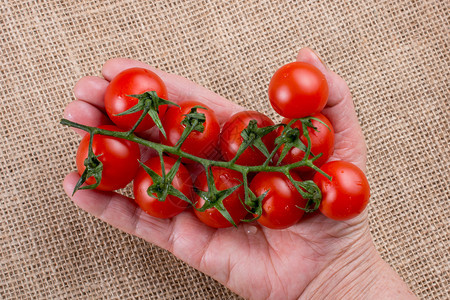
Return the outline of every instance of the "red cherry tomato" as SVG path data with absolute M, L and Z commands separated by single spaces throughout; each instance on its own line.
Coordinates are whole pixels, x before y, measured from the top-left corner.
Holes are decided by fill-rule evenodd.
M 133 191 L 134 193 L 135 201 L 141 208 L 144 211 L 150 215 L 159 218 L 170 218 L 175 216 L 182 212 L 189 204 L 185 201 L 172 195 L 168 195 L 165 201 L 159 201 L 156 195 L 150 197 L 147 192 L 149 186 L 153 184 L 153 180 L 141 166 L 134 181 Z M 192 180 L 189 172 L 181 163 L 172 182 L 173 187 L 180 191 L 182 193 L 190 200 L 192 196 Z M 162 175 L 162 169 L 159 156 L 151 158 L 144 164 L 159 175 Z M 164 167 L 166 175 L 177 161 L 173 158 L 164 156 Z
M 100 184 L 96 189 L 106 191 L 116 190 L 125 187 L 128 183 L 132 181 L 139 167 L 140 150 L 138 144 L 130 141 L 113 137 L 96 134 L 93 139 L 92 149 L 95 155 L 100 155 L 98 158 L 103 164 L 102 176 Z M 77 152 L 76 161 L 78 172 L 81 176 L 85 169 L 84 162 L 88 155 L 88 151 L 90 135 L 86 134 L 81 141 Z M 124 131 L 113 125 L 103 125 L 98 128 L 114 131 Z M 90 185 L 96 182 L 93 176 L 86 180 L 86 184 Z
M 260 172 L 251 180 L 250 188 L 258 197 L 268 191 L 262 202 L 263 211 L 261 217 L 257 220 L 263 226 L 274 229 L 282 229 L 287 228 L 295 224 L 300 220 L 304 213 L 304 211 L 298 207 L 305 208 L 307 201 L 303 198 L 290 181 L 284 174 L 277 172 Z M 291 173 L 295 180 L 301 180 L 295 173 Z
M 325 107 L 328 97 L 328 85 L 325 76 L 317 68 L 310 64 L 302 62 L 294 62 L 285 65 L 275 72 L 269 84 L 268 94 L 272 106 L 276 112 L 282 116 L 289 118 L 302 118 L 319 112 Z
M 219 142 L 222 155 L 226 161 L 232 160 L 235 156 L 243 140 L 241 133 L 248 125 L 251 120 L 256 120 L 259 128 L 274 125 L 273 121 L 263 114 L 256 111 L 242 111 L 233 115 L 223 126 Z M 266 159 L 265 155 L 254 146 L 252 150 L 249 146 L 236 161 L 236 164 L 250 166 L 263 164 Z M 277 134 L 275 130 L 261 138 L 270 153 L 274 148 L 274 141 Z
M 207 109 L 197 109 L 197 112 L 205 114 L 206 120 L 203 124 L 204 128 L 204 132 L 192 131 L 183 143 L 180 149 L 185 152 L 199 157 L 212 159 L 217 156 L 217 144 L 219 140 L 220 127 L 215 114 L 214 111 L 203 104 L 195 101 L 188 101 L 180 104 L 180 107 L 173 106 L 167 110 L 162 121 L 163 127 L 167 136 L 167 140 L 160 131 L 160 137 L 161 143 L 171 146 L 175 146 L 180 138 L 186 126 L 181 123 L 185 116 L 183 115 L 190 113 L 192 107 L 199 105 Z M 182 160 L 183 163 L 188 163 L 192 162 L 191 160 L 184 158 Z
M 329 218 L 336 220 L 347 220 L 353 218 L 358 215 L 364 210 L 368 203 L 370 195 L 370 191 L 369 184 L 363 172 L 358 167 L 351 163 L 342 161 L 333 161 L 325 164 L 321 168 L 324 172 L 332 177 L 331 181 L 321 174 L 317 172 L 312 180 L 318 185 L 322 193 L 322 200 L 319 208 L 322 213 Z
M 126 115 L 116 116 L 115 115 L 123 112 L 138 104 L 138 99 L 126 95 L 136 95 L 151 91 L 155 91 L 160 98 L 167 99 L 167 90 L 165 85 L 161 78 L 156 74 L 149 70 L 141 68 L 132 68 L 123 71 L 116 76 L 109 84 L 105 93 L 105 105 L 106 111 L 110 119 L 119 127 L 126 130 L 130 130 L 138 120 L 142 113 L 142 111 Z M 134 132 L 141 132 L 151 128 L 155 125 L 151 117 L 146 115 Z M 159 107 L 159 117 L 162 117 L 167 108 L 166 104 Z
M 240 200 L 244 201 L 245 197 L 243 185 L 241 186 L 225 199 L 224 199 L 223 204 L 229 213 L 236 225 L 247 215 L 247 212 Z M 231 188 L 242 183 L 243 179 L 242 174 L 239 172 L 220 167 L 212 167 L 212 171 L 214 179 L 215 185 L 218 191 Z M 219 228 L 231 227 L 233 225 L 215 208 L 210 208 L 203 212 L 195 211 L 196 216 L 204 223 L 210 227 Z M 207 191 L 208 187 L 206 173 L 202 171 L 197 178 L 194 185 L 201 191 Z M 201 208 L 206 201 L 198 195 L 196 195 L 194 203 L 197 208 Z
M 331 156 L 334 150 L 334 130 L 332 124 L 325 116 L 320 113 L 312 115 L 312 116 L 324 122 L 329 128 L 320 122 L 315 120 L 310 121 L 317 130 L 310 128 L 307 129 L 311 140 L 311 153 L 315 155 L 322 153 L 321 157 L 314 161 L 314 164 L 318 167 L 322 166 Z M 292 147 L 283 159 L 281 165 L 291 164 L 300 161 L 304 158 L 305 152 L 296 147 Z M 290 128 L 298 128 L 300 131 L 300 139 L 306 147 L 308 144 L 306 137 L 302 133 L 302 125 L 300 121 L 296 121 Z M 294 168 L 295 171 L 304 172 L 310 171 L 311 169 L 307 167 Z M 279 148 L 277 152 L 278 157 L 281 155 L 284 145 Z M 287 124 L 293 119 L 284 118 L 282 123 Z M 277 129 L 277 134 L 280 135 L 283 130 L 283 126 Z

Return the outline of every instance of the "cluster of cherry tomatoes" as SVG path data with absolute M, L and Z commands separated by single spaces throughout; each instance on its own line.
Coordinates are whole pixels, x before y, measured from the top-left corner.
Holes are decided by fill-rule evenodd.
M 90 167 L 90 176 L 98 165 L 87 160 L 90 150 L 101 163 L 101 180 L 92 176 L 85 179 L 86 184 L 95 185 L 97 189 L 107 191 L 116 190 L 124 187 L 133 180 L 133 190 L 136 203 L 147 213 L 157 218 L 172 218 L 192 204 L 196 215 L 203 223 L 216 228 L 229 227 L 254 217 L 261 225 L 276 229 L 286 228 L 297 223 L 311 204 L 303 197 L 295 183 L 308 179 L 321 190 L 320 211 L 328 217 L 338 220 L 350 219 L 362 212 L 368 203 L 369 195 L 368 182 L 362 171 L 350 163 L 339 161 L 327 162 L 334 150 L 334 132 L 332 124 L 321 112 L 328 100 L 328 86 L 325 76 L 315 67 L 307 63 L 295 62 L 284 66 L 275 73 L 269 84 L 269 99 L 275 111 L 285 118 L 278 127 L 270 118 L 256 111 L 243 111 L 235 113 L 221 126 L 213 110 L 194 99 L 180 103 L 176 106 L 164 102 L 143 116 L 142 110 L 132 111 L 138 104 L 139 96 L 151 91 L 161 99 L 167 99 L 168 94 L 165 84 L 154 72 L 140 68 L 134 68 L 123 71 L 110 82 L 105 94 L 105 105 L 108 116 L 115 125 L 106 125 L 98 128 L 119 132 L 133 131 L 137 136 L 156 125 L 160 128 L 160 143 L 211 162 L 221 161 L 243 166 L 285 166 L 309 159 L 322 172 L 316 172 L 310 167 L 303 165 L 289 170 L 290 179 L 282 172 L 240 172 L 233 168 L 211 165 L 193 179 L 190 170 L 199 162 L 185 157 L 180 159 L 172 153 L 152 157 L 144 163 L 139 162 L 140 149 L 137 143 L 126 139 L 97 134 L 92 137 L 88 134 L 81 141 L 77 155 L 77 165 L 80 176 Z M 253 137 L 255 143 L 243 150 L 244 136 L 255 134 L 247 129 L 256 123 L 256 128 L 272 128 L 260 136 Z M 259 211 L 245 202 L 248 187 L 255 200 L 259 199 Z M 187 124 L 186 116 L 197 116 L 197 125 L 185 136 Z M 207 193 L 211 186 L 212 179 L 216 193 Z M 167 178 L 171 180 L 167 189 Z M 226 195 L 219 191 L 229 191 Z

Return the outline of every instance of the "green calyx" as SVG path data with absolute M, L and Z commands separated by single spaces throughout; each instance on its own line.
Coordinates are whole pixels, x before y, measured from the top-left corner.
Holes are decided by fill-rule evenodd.
M 166 135 L 158 115 L 158 109 L 160 105 L 179 105 L 159 97 L 152 91 L 137 95 L 129 95 L 138 99 L 138 104 L 126 111 L 117 115 L 124 115 L 142 111 L 141 117 L 129 132 L 117 132 L 88 126 L 62 119 L 61 124 L 87 131 L 91 135 L 88 156 L 84 163 L 86 168 L 76 186 L 73 193 L 80 189 L 94 189 L 100 184 L 103 165 L 92 150 L 93 135 L 98 134 L 120 138 L 138 143 L 156 150 L 160 156 L 162 175 L 158 174 L 140 162 L 143 168 L 151 178 L 153 182 L 146 192 L 151 196 L 157 197 L 159 201 L 165 201 L 168 195 L 177 197 L 189 203 L 198 211 L 203 211 L 215 207 L 234 227 L 236 224 L 224 205 L 224 200 L 243 185 L 245 198 L 241 200 L 246 210 L 256 216 L 251 219 L 241 221 L 250 222 L 259 218 L 262 213 L 262 202 L 269 190 L 258 197 L 250 190 L 247 177 L 250 172 L 280 172 L 286 175 L 304 199 L 307 199 L 307 205 L 298 208 L 310 213 L 318 209 L 322 196 L 320 190 L 313 181 L 296 181 L 291 175 L 290 171 L 295 168 L 306 166 L 332 179 L 312 163 L 323 154 L 313 155 L 311 151 L 311 142 L 307 128 L 316 129 L 311 122 L 313 119 L 323 123 L 320 119 L 309 117 L 293 120 L 288 124 L 280 124 L 264 127 L 258 127 L 256 120 L 251 120 L 248 125 L 241 133 L 243 141 L 236 155 L 231 161 L 226 162 L 205 159 L 182 151 L 181 146 L 188 136 L 194 131 L 203 132 L 206 119 L 205 113 L 199 113 L 197 109 L 207 109 L 201 106 L 192 107 L 190 113 L 186 114 L 181 124 L 185 127 L 181 137 L 175 146 L 164 145 L 143 139 L 133 134 L 139 124 L 148 113 L 165 137 Z M 203 165 L 207 176 L 208 190 L 204 191 L 194 187 L 194 191 L 206 202 L 202 207 L 196 208 L 189 198 L 173 186 L 172 182 L 181 163 L 181 158 L 185 158 Z M 243 176 L 243 182 L 225 190 L 217 190 L 212 172 L 213 166 L 226 168 L 240 172 Z M 248 147 L 252 149 L 256 148 L 264 154 L 267 159 L 261 166 L 247 166 L 236 164 L 237 159 Z M 300 161 L 290 164 L 280 165 L 287 152 L 294 147 L 306 152 L 304 158 Z M 284 126 L 282 133 L 275 141 L 275 148 L 270 153 L 261 139 L 280 126 Z M 167 174 L 164 167 L 163 152 L 180 157 Z M 277 151 L 283 147 L 276 165 L 269 165 Z M 89 177 L 94 177 L 97 183 L 87 186 L 81 186 Z M 290 127 L 297 121 L 301 121 L 302 130 Z M 306 146 L 300 139 L 302 134 L 308 142 Z
M 145 92 L 143 94 L 133 95 L 126 95 L 138 99 L 138 103 L 134 106 L 127 110 L 114 116 L 121 116 L 131 114 L 142 111 L 141 116 L 133 127 L 128 133 L 130 135 L 132 134 L 142 121 L 147 114 L 151 117 L 153 121 L 165 137 L 166 137 L 166 134 L 159 117 L 159 106 L 164 105 L 174 105 L 179 107 L 176 103 L 160 98 L 155 91 Z
M 298 128 L 291 128 L 286 126 L 282 132 L 280 136 L 275 139 L 275 143 L 277 146 L 280 145 L 284 145 L 284 146 L 278 159 L 277 164 L 278 165 L 280 165 L 282 161 L 292 148 L 295 147 L 300 149 L 305 152 L 306 152 L 307 148 L 300 139 L 300 132 Z
M 261 217 L 263 211 L 262 210 L 262 202 L 263 200 L 269 192 L 271 190 L 266 190 L 264 193 L 257 197 L 249 188 L 247 192 L 246 190 L 246 200 L 243 204 L 241 200 L 241 202 L 246 210 L 248 212 L 254 215 L 256 217 L 249 219 L 244 219 L 240 221 L 247 222 L 251 222 L 255 221 Z
M 93 153 L 89 153 L 89 156 L 84 160 L 85 169 L 76 185 L 73 191 L 72 195 L 74 195 L 77 190 L 90 189 L 94 189 L 98 187 L 101 181 L 103 167 L 103 163 L 97 158 L 100 156 L 95 156 Z M 81 186 L 89 177 L 94 177 L 96 182 L 93 184 L 85 186 Z
M 201 133 L 204 131 L 204 122 L 206 121 L 206 117 L 205 114 L 197 112 L 197 109 L 201 108 L 206 110 L 207 109 L 201 106 L 197 105 L 193 107 L 192 106 L 190 113 L 186 114 L 184 119 L 182 120 L 181 124 L 185 126 L 185 128 L 180 138 L 176 144 L 175 147 L 179 150 L 182 144 L 191 133 L 193 131 L 197 131 Z
M 230 163 L 234 164 L 243 152 L 249 147 L 254 150 L 254 146 L 260 151 L 270 160 L 270 155 L 271 155 L 262 140 L 262 138 L 277 128 L 282 125 L 275 125 L 259 128 L 256 120 L 250 120 L 248 126 L 241 132 L 241 136 L 243 139 L 242 143 L 239 148 L 236 155 L 230 162 Z
M 178 190 L 171 184 L 179 168 L 181 162 L 181 158 L 179 158 L 167 174 L 165 173 L 165 169 L 162 152 L 159 152 L 161 163 L 161 167 L 162 175 L 158 174 L 154 171 L 141 162 L 139 162 L 142 167 L 151 178 L 153 182 L 147 189 L 147 194 L 150 196 L 156 195 L 159 201 L 165 201 L 168 195 L 172 195 L 192 204 L 188 197 Z
M 84 161 L 85 170 L 83 172 L 75 186 L 72 195 L 73 196 L 77 190 L 90 189 L 94 189 L 98 187 L 101 181 L 103 167 L 103 163 L 97 158 L 102 155 L 95 155 L 92 148 L 93 141 L 94 135 L 95 130 L 93 130 L 90 135 L 90 139 L 88 149 L 88 157 Z M 95 183 L 90 185 L 84 186 L 82 188 L 82 184 L 86 182 L 86 180 L 91 177 L 95 178 Z

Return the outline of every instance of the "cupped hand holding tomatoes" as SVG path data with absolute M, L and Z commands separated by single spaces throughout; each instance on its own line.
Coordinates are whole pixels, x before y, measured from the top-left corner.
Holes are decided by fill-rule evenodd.
M 137 95 L 146 92 L 155 91 L 160 98 L 167 99 L 167 90 L 165 84 L 159 76 L 150 70 L 142 68 L 131 68 L 123 71 L 113 78 L 106 89 L 104 98 L 106 111 L 112 122 L 122 129 L 128 130 L 132 129 L 135 124 L 141 116 L 142 111 L 137 112 L 125 115 L 117 116 L 117 114 L 121 113 L 133 107 L 138 103 L 138 99 L 128 95 Z M 147 114 L 134 132 L 142 132 L 153 127 L 155 124 L 151 117 Z M 161 105 L 159 108 L 159 114 L 160 120 L 167 108 L 167 105 Z
M 139 167 L 140 150 L 138 144 L 130 141 L 114 137 L 95 134 L 93 140 L 92 149 L 94 153 L 103 164 L 102 177 L 99 186 L 95 189 L 106 191 L 110 191 L 124 188 L 128 183 L 132 181 Z M 76 159 L 77 168 L 80 175 L 84 172 L 85 168 L 84 161 L 88 157 L 88 153 L 90 134 L 86 134 L 81 141 L 77 152 Z M 103 125 L 98 128 L 113 131 L 124 131 L 113 125 Z M 94 177 L 91 177 L 86 180 L 86 184 L 90 185 L 95 183 Z
M 283 117 L 290 118 L 300 118 L 312 115 L 319 112 L 325 107 L 328 97 L 329 90 L 327 82 L 323 73 L 313 65 L 303 62 L 293 62 L 283 66 L 275 72 L 270 81 L 268 91 L 269 99 L 274 110 Z
M 334 150 L 334 130 L 330 121 L 321 113 L 318 113 L 311 116 L 322 121 L 323 123 L 313 119 L 311 121 L 312 124 L 316 129 L 309 127 L 307 128 L 311 143 L 311 153 L 314 155 L 322 154 L 318 159 L 313 162 L 314 165 L 318 167 L 322 166 L 331 156 Z M 292 147 L 283 159 L 280 165 L 292 164 L 302 160 L 305 155 L 304 151 L 296 147 Z M 302 125 L 301 121 L 296 121 L 291 126 L 291 128 L 298 128 L 300 132 L 300 141 L 307 147 L 308 143 L 307 139 L 302 132 Z M 307 172 L 312 170 L 308 167 L 299 167 L 294 169 L 295 171 L 302 172 Z M 277 152 L 278 159 L 279 158 L 284 148 L 283 144 Z M 287 125 L 292 119 L 283 118 L 282 123 Z M 280 135 L 284 128 L 282 127 L 277 129 L 277 134 Z
M 319 208 L 322 213 L 329 218 L 340 221 L 350 219 L 355 217 L 363 211 L 367 205 L 370 197 L 370 191 L 369 184 L 365 175 L 358 167 L 351 163 L 343 161 L 333 161 L 327 163 L 321 167 L 321 170 L 332 177 L 331 181 L 321 174 L 317 172 L 313 179 L 322 193 L 322 200 Z
M 250 188 L 257 197 L 261 196 L 267 191 L 268 191 L 262 202 L 262 216 L 256 221 L 264 226 L 273 229 L 282 229 L 287 228 L 295 224 L 301 219 L 305 212 L 300 208 L 305 208 L 307 202 L 300 194 L 288 178 L 283 174 L 279 172 L 260 172 L 251 180 Z M 291 173 L 295 180 L 300 181 L 300 178 L 296 173 Z
M 251 120 L 256 120 L 258 128 L 274 125 L 274 122 L 268 117 L 263 114 L 256 111 L 243 111 L 235 114 L 225 123 L 222 129 L 219 145 L 222 155 L 226 161 L 232 160 L 236 154 L 243 141 L 241 135 L 242 131 L 246 128 Z M 266 157 L 260 150 L 255 147 L 251 148 L 249 147 L 243 152 L 237 160 L 235 164 L 250 166 L 260 165 L 264 163 L 266 159 Z M 274 141 L 277 135 L 275 131 L 272 131 L 261 139 L 264 144 L 270 153 L 274 148 Z
M 153 183 L 151 176 L 141 167 L 138 172 L 134 181 L 133 189 L 135 201 L 141 208 L 144 211 L 150 215 L 159 218 L 170 218 L 175 216 L 182 212 L 188 206 L 188 202 L 173 195 L 168 195 L 164 201 L 159 201 L 156 195 L 148 195 L 147 190 Z M 181 163 L 172 182 L 172 186 L 181 192 L 190 200 L 192 196 L 192 180 L 189 172 Z M 145 162 L 146 166 L 161 176 L 162 174 L 162 168 L 159 156 L 151 158 Z M 166 156 L 163 156 L 165 174 L 167 174 L 176 162 L 174 158 Z
M 230 195 L 223 200 L 223 205 L 230 215 L 236 225 L 240 223 L 243 218 L 247 215 L 247 211 L 241 202 L 244 201 L 245 195 L 243 186 L 240 186 Z M 215 185 L 218 191 L 225 190 L 241 184 L 243 180 L 243 177 L 241 173 L 236 171 L 220 167 L 212 167 L 212 172 L 214 179 Z M 230 227 L 233 225 L 215 208 L 209 208 L 202 212 L 195 210 L 195 214 L 202 222 L 211 227 L 218 228 L 223 228 Z M 196 188 L 202 191 L 208 191 L 208 186 L 206 172 L 202 172 L 198 176 L 194 184 Z M 201 208 L 205 203 L 205 199 L 196 194 L 194 204 L 196 208 Z
M 166 112 L 162 120 L 162 124 L 167 136 L 167 139 L 160 131 L 160 140 L 163 145 L 175 146 L 182 135 L 186 125 L 182 124 L 185 115 L 189 113 L 194 106 L 201 106 L 205 108 L 197 108 L 197 112 L 205 115 L 206 119 L 203 124 L 204 128 L 203 132 L 193 130 L 181 145 L 181 150 L 187 153 L 203 158 L 207 158 L 211 159 L 217 156 L 218 151 L 217 146 L 219 139 L 220 127 L 215 114 L 214 111 L 202 103 L 195 101 L 187 101 L 179 104 L 181 107 L 171 106 Z M 189 163 L 192 161 L 183 157 L 182 162 L 185 163 Z
M 323 290 L 332 283 L 342 283 L 349 270 L 357 275 L 359 271 L 368 273 L 364 266 L 368 266 L 371 273 L 381 271 L 387 276 L 369 292 L 397 295 L 401 294 L 406 299 L 406 285 L 402 286 L 400 278 L 394 274 L 387 264 L 382 265 L 373 245 L 365 214 L 348 222 L 328 222 L 321 216 L 315 216 L 284 232 L 273 230 L 257 230 L 255 234 L 246 226 L 237 230 L 213 230 L 195 222 L 193 214 L 186 214 L 169 222 L 165 220 L 148 222 L 145 214 L 133 214 L 135 207 L 126 197 L 119 194 L 105 193 L 90 190 L 72 195 L 73 188 L 80 176 L 71 173 L 63 183 L 67 193 L 79 207 L 96 216 L 101 212 L 101 219 L 120 229 L 138 236 L 153 244 L 172 251 L 181 259 L 213 277 L 244 298 L 268 298 L 285 299 L 291 297 L 305 297 L 339 291 L 332 288 Z M 334 159 L 340 158 L 357 163 L 362 168 L 365 162 L 364 142 L 349 93 L 340 93 L 348 89 L 342 78 L 325 68 L 311 50 L 303 49 L 298 56 L 299 60 L 310 62 L 324 70 L 329 81 L 331 106 L 326 110 L 334 127 L 346 134 L 336 134 L 336 149 Z M 229 118 L 236 106 L 221 97 L 177 76 L 169 75 L 166 83 L 174 87 L 174 98 L 196 97 L 209 100 L 219 119 Z M 114 74 L 118 71 L 133 66 L 143 66 L 142 62 L 120 59 L 107 64 L 102 74 Z M 96 109 L 94 105 L 89 105 L 89 113 L 79 114 L 72 121 L 84 124 Z M 338 254 L 342 253 L 342 249 L 351 249 L 345 253 L 363 259 L 363 264 L 350 264 L 347 256 Z M 80 87 L 86 95 L 92 88 L 92 82 L 88 79 L 81 81 Z M 368 285 L 363 275 L 353 281 L 355 290 Z M 331 279 L 323 275 L 332 268 L 346 271 L 334 273 Z M 68 108 L 68 112 L 73 113 L 79 106 L 74 105 Z M 265 282 L 274 283 L 267 286 L 263 284 L 254 289 L 256 284 Z M 353 145 L 354 151 L 345 151 L 349 143 Z M 278 259 L 274 259 L 273 249 L 277 250 Z M 310 259 L 312 254 L 316 254 L 318 248 L 321 254 Z M 140 224 L 139 230 L 134 230 L 133 224 Z M 103 87 L 95 81 L 99 91 Z M 258 267 L 255 273 L 255 261 Z M 213 103 L 221 103 L 215 107 Z

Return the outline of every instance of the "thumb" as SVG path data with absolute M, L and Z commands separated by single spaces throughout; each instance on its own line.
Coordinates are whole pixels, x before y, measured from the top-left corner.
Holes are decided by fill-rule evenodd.
M 315 66 L 325 75 L 329 88 L 329 97 L 326 106 L 322 112 L 331 122 L 335 131 L 335 150 L 331 160 L 342 160 L 354 163 L 365 172 L 366 157 L 367 153 L 363 135 L 358 120 L 349 87 L 343 79 L 337 74 L 328 68 L 314 51 L 308 48 L 302 48 L 297 55 L 297 61 L 309 63 Z

